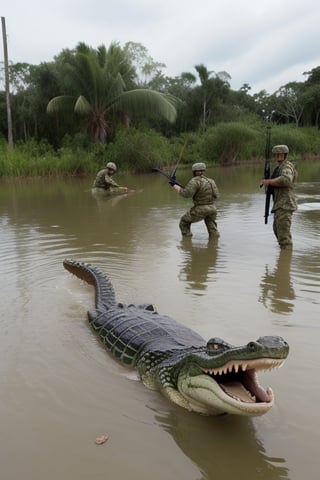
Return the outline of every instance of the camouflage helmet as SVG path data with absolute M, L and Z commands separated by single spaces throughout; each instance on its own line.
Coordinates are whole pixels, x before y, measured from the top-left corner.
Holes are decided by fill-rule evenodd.
M 117 169 L 117 168 L 115 164 L 116 163 L 110 162 L 108 162 L 106 166 L 106 168 L 114 171 L 115 173 Z
M 206 169 L 206 164 L 201 162 L 197 162 L 199 163 L 194 163 L 192 166 L 192 172 L 199 171 L 205 171 Z
M 283 154 L 287 154 L 289 153 L 289 149 L 287 145 L 275 145 L 272 149 L 272 154 L 283 153 Z

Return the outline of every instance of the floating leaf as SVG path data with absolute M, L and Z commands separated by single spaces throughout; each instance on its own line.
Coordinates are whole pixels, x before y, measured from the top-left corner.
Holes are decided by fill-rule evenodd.
M 109 437 L 107 435 L 103 435 L 101 436 L 96 438 L 95 443 L 98 445 L 104 444 L 108 439 Z

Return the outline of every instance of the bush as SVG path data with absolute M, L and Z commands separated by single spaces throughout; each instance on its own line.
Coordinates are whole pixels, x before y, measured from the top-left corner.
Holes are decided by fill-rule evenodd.
M 174 160 L 173 150 L 170 146 L 168 140 L 160 134 L 152 130 L 123 129 L 118 133 L 114 142 L 108 145 L 107 150 L 107 161 L 111 161 L 115 163 L 123 170 L 130 170 L 138 173 L 150 171 L 154 167 L 158 167 L 166 163 L 171 164 Z
M 254 142 L 258 133 L 254 128 L 239 122 L 231 122 L 229 123 L 221 123 L 214 127 L 212 127 L 203 135 L 202 144 L 202 159 L 210 163 L 218 163 L 222 165 L 229 165 L 237 163 L 241 160 L 250 158 L 250 142 Z
M 277 126 L 271 128 L 271 145 L 286 144 L 289 148 L 291 158 L 292 156 L 302 155 L 309 150 L 310 145 L 309 144 L 307 136 L 303 130 L 292 125 L 283 125 Z
M 245 123 L 241 122 L 220 123 L 210 128 L 203 134 L 192 132 L 168 139 L 155 131 L 147 128 L 119 130 L 113 143 L 107 144 L 90 142 L 86 135 L 65 136 L 62 149 L 54 151 L 53 147 L 45 141 L 38 142 L 33 139 L 24 143 L 18 143 L 13 150 L 9 149 L 5 139 L 0 137 L 0 176 L 33 176 L 84 175 L 94 173 L 105 165 L 107 161 L 113 161 L 123 170 L 135 172 L 148 172 L 154 167 L 171 167 L 179 161 L 179 165 L 189 165 L 200 160 L 210 164 L 230 165 L 241 162 L 262 162 L 265 156 L 266 134 L 267 122 L 251 119 Z M 287 144 L 290 150 L 290 157 L 294 160 L 320 156 L 320 139 L 319 130 L 314 127 L 306 127 L 298 128 L 292 125 L 279 125 L 271 124 L 271 146 L 277 144 Z

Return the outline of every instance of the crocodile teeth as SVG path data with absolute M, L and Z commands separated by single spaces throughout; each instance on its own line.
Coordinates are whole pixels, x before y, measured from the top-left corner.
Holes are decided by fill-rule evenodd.
M 203 372 L 212 375 L 218 375 L 220 376 L 229 372 L 237 373 L 241 371 L 244 372 L 249 369 L 254 369 L 257 371 L 269 371 L 275 368 L 280 368 L 284 364 L 284 360 L 272 359 L 263 359 L 259 360 L 251 361 L 244 363 L 240 361 L 229 362 L 225 365 L 218 368 L 208 369 L 210 368 L 201 368 Z

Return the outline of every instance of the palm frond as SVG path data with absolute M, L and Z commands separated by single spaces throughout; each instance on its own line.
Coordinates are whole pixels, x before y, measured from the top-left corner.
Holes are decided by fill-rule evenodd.
M 106 85 L 108 85 L 108 102 L 106 103 L 112 103 L 114 100 L 122 95 L 125 89 L 125 83 L 120 73 L 119 73 L 115 76 L 110 76 L 108 72 L 106 75 Z
M 91 113 L 93 109 L 92 108 L 91 104 L 88 101 L 84 96 L 80 95 L 77 99 L 74 107 L 74 111 L 77 113 L 82 114 L 87 114 Z
M 58 96 L 51 99 L 47 105 L 47 113 L 52 114 L 52 113 L 56 113 L 62 111 L 73 111 L 76 100 L 74 96 L 62 95 L 64 96 Z
M 148 89 L 132 89 L 135 70 L 126 52 L 122 49 L 118 43 L 114 41 L 107 51 L 103 45 L 96 50 L 80 42 L 74 52 L 66 52 L 61 58 L 61 71 L 63 75 L 64 90 L 69 92 L 69 96 L 54 97 L 48 104 L 47 113 L 57 112 L 66 109 L 72 110 L 76 113 L 84 115 L 87 128 L 94 138 L 100 141 L 106 141 L 110 135 L 110 130 L 116 118 L 115 114 L 120 114 L 120 118 L 129 118 L 134 115 L 152 116 L 156 114 L 173 123 L 176 119 L 178 106 L 180 102 L 176 97 Z
M 143 115 L 157 114 L 161 116 L 172 123 L 176 120 L 177 111 L 174 105 L 173 98 L 159 92 L 146 89 L 136 89 L 125 92 L 118 98 L 114 102 L 114 106 L 122 110 L 132 114 L 145 114 Z

